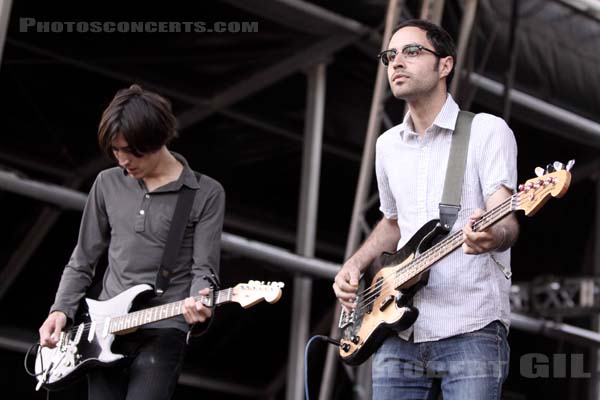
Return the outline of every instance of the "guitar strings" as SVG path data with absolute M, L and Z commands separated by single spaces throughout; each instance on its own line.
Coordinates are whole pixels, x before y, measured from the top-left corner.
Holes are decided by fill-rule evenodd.
M 455 240 L 457 238 L 462 236 L 462 231 L 459 231 L 440 242 L 423 253 L 417 258 L 413 260 L 403 268 L 397 271 L 392 271 L 386 276 L 378 280 L 378 282 L 361 293 L 370 293 L 358 303 L 357 311 L 361 311 L 372 304 L 374 300 L 383 290 L 382 287 L 390 283 L 388 280 L 391 275 L 396 275 L 396 278 L 422 263 L 423 260 L 429 258 L 439 250 Z M 493 216 L 504 213 L 505 206 L 512 202 L 514 195 L 505 200 L 497 207 L 485 214 L 473 224 L 473 229 L 476 231 Z M 394 285 L 396 288 L 398 285 Z M 377 290 L 381 288 L 382 290 Z
M 173 304 L 182 303 L 182 301 L 178 302 L 175 302 L 153 307 L 143 310 L 136 311 L 123 315 L 113 317 L 109 317 L 109 321 L 103 320 L 95 324 L 99 328 L 103 328 L 105 323 L 111 324 L 121 318 L 124 318 L 132 315 L 138 313 L 148 312 L 150 310 L 154 310 L 166 306 L 173 307 Z M 76 334 L 82 324 L 77 325 L 73 327 L 66 332 L 73 335 Z M 89 332 L 90 328 L 91 328 L 92 322 L 83 323 L 84 329 L 83 327 L 83 332 Z M 160 311 L 156 313 L 160 316 Z M 201 298 L 201 296 L 197 296 L 196 298 Z M 151 315 L 154 311 L 150 311 Z
M 174 302 L 161 305 L 123 315 L 109 318 L 109 321 L 104 320 L 96 323 L 97 328 L 103 328 L 105 323 L 110 324 L 115 321 L 119 318 L 123 318 L 137 313 L 147 312 L 148 310 L 152 310 L 160 308 L 166 306 L 175 307 L 172 305 L 179 303 L 183 304 L 183 299 L 182 301 Z M 82 324 L 72 327 L 64 333 L 72 336 L 77 334 Z M 219 297 L 223 293 L 226 298 L 230 298 L 231 288 L 221 290 L 216 293 L 216 297 Z M 87 322 L 83 324 L 82 337 L 84 333 L 89 333 L 92 323 L 93 322 Z M 206 296 L 193 296 L 197 300 L 201 300 L 206 298 Z M 158 321 L 159 320 L 151 321 L 153 322 Z M 180 310 L 181 306 L 177 309 Z
M 473 230 L 478 231 L 491 220 L 495 220 L 499 216 L 500 218 L 512 210 L 508 206 L 507 210 L 508 203 L 512 201 L 512 198 L 508 198 L 490 212 L 489 212 L 481 216 L 473 225 Z M 430 248 L 423 253 L 419 255 L 419 258 L 414 260 L 416 265 L 424 259 L 431 258 L 431 256 L 438 256 L 438 253 L 449 245 L 454 245 L 454 242 L 458 239 L 462 239 L 462 230 L 460 230 Z M 402 273 L 407 270 L 405 268 Z
M 511 203 L 507 210 L 508 202 L 512 203 L 512 197 L 500 203 L 500 205 L 484 215 L 472 225 L 475 232 L 479 231 L 491 221 L 491 223 L 500 219 L 511 211 L 512 205 Z M 435 262 L 439 260 L 438 256 L 443 256 L 444 249 L 449 246 L 452 247 L 461 243 L 455 243 L 459 238 L 459 242 L 462 242 L 462 230 L 443 240 L 443 241 L 433 246 L 421 255 L 419 259 L 421 263 L 425 260 L 433 258 L 438 258 Z M 407 269 L 401 271 L 397 271 L 397 277 L 403 274 L 405 274 Z M 420 263 L 417 261 L 410 269 Z
M 461 231 L 459 231 L 450 237 L 445 239 L 428 250 L 412 261 L 399 271 L 393 271 L 389 274 L 378 281 L 378 284 L 373 285 L 361 293 L 371 292 L 371 294 L 366 297 L 359 303 L 362 307 L 358 309 L 361 310 L 372 303 L 371 299 L 378 296 L 378 288 L 390 282 L 385 282 L 391 275 L 395 273 L 397 277 L 421 263 L 423 259 L 429 258 L 447 245 L 461 236 Z M 492 210 L 485 214 L 472 225 L 475 231 L 499 214 L 504 214 L 506 206 L 516 200 L 518 202 L 522 192 L 520 192 L 506 199 Z M 508 210 L 510 213 L 511 209 Z
M 460 230 L 435 245 L 414 259 L 403 268 L 397 271 L 392 271 L 388 274 L 377 281 L 378 282 L 361 292 L 356 296 L 365 295 L 365 298 L 360 301 L 357 305 L 357 311 L 361 311 L 372 304 L 374 301 L 383 290 L 383 286 L 390 283 L 388 279 L 394 274 L 397 278 L 408 270 L 413 269 L 425 259 L 429 258 L 443 248 L 460 237 L 462 237 L 462 230 Z M 500 214 L 504 214 L 506 210 L 506 206 L 512 205 L 513 201 L 520 201 L 519 197 L 525 192 L 518 192 L 505 200 L 496 207 L 483 215 L 473 225 L 473 230 L 476 231 Z M 510 212 L 512 207 L 507 210 Z

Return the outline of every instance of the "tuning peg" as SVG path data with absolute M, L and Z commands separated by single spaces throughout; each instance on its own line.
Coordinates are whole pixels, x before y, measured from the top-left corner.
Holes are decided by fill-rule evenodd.
M 539 167 L 536 167 L 534 171 L 537 177 L 539 177 L 543 176 L 545 172 L 543 168 Z
M 575 164 L 575 160 L 574 159 L 570 159 L 572 160 L 569 160 L 566 166 L 566 170 L 569 171 L 570 171 Z
M 556 171 L 555 167 L 551 164 L 548 164 L 546 167 L 546 173 L 551 173 Z
M 565 165 L 563 163 L 556 161 L 553 163 L 554 169 L 558 171 L 563 170 L 565 169 Z

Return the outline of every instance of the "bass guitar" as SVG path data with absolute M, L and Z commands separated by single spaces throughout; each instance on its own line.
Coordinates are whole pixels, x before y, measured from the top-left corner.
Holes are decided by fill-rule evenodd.
M 365 361 L 381 344 L 392 331 L 401 331 L 410 327 L 418 318 L 418 310 L 412 304 L 412 298 L 418 290 L 425 285 L 428 271 L 435 263 L 463 245 L 462 229 L 444 238 L 447 233 L 437 219 L 430 221 L 421 227 L 405 245 L 395 253 L 383 253 L 374 264 L 382 267 L 370 281 L 364 274 L 360 281 L 356 299 L 356 307 L 350 311 L 343 310 L 340 316 L 339 325 L 342 335 L 340 340 L 339 353 L 343 361 L 350 365 L 357 365 Z M 540 167 L 536 168 L 536 177 L 519 186 L 518 191 L 496 207 L 488 211 L 473 223 L 473 232 L 484 231 L 514 211 L 521 210 L 528 216 L 532 216 L 552 197 L 560 198 L 567 192 L 571 179 L 570 170 L 574 164 L 574 159 L 566 165 L 556 162 L 545 170 Z
M 43 386 L 49 390 L 60 389 L 80 376 L 92 367 L 110 365 L 122 359 L 124 355 L 112 353 L 111 347 L 116 335 L 131 333 L 141 326 L 154 322 L 178 316 L 183 313 L 183 300 L 128 313 L 136 297 L 153 290 L 150 284 L 137 285 L 106 301 L 86 300 L 90 321 L 78 325 L 67 331 L 62 332 L 56 347 L 50 348 L 39 346 L 35 363 L 35 374 L 38 380 L 36 390 Z M 218 291 L 206 296 L 195 296 L 196 301 L 201 301 L 207 308 L 228 303 L 237 303 L 246 309 L 265 299 L 268 303 L 275 303 L 280 299 L 284 283 L 280 282 L 265 283 L 258 281 L 251 281 Z

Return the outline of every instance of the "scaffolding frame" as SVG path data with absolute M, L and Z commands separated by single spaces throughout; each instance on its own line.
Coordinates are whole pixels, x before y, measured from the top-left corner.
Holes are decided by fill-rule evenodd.
M 304 30 L 309 26 L 318 25 L 320 29 L 309 33 L 321 33 L 323 38 L 303 51 L 260 72 L 234 87 L 209 99 L 182 93 L 155 82 L 141 82 L 144 86 L 191 105 L 191 109 L 178 116 L 183 128 L 197 123 L 215 112 L 269 132 L 304 142 L 301 197 L 311 204 L 298 213 L 305 216 L 299 225 L 297 255 L 281 248 L 224 232 L 222 238 L 222 250 L 273 263 L 295 275 L 295 292 L 310 289 L 310 277 L 332 279 L 340 268 L 338 264 L 314 258 L 316 219 L 318 206 L 314 200 L 318 185 L 319 158 L 322 151 L 333 152 L 347 158 L 356 159 L 355 155 L 322 144 L 322 135 L 325 71 L 324 61 L 341 49 L 353 45 L 375 54 L 382 43 L 386 43 L 386 35 L 382 38 L 376 30 L 313 4 L 298 0 L 274 0 L 268 3 L 259 1 L 227 0 L 230 4 L 266 18 L 276 19 L 295 29 Z M 86 195 L 74 190 L 87 175 L 81 175 L 78 180 L 64 181 L 67 187 L 34 181 L 12 172 L 0 171 L 0 189 L 35 198 L 59 207 L 46 208 L 38 217 L 36 228 L 46 227 L 37 233 L 32 231 L 10 260 L 20 258 L 20 263 L 10 263 L 0 271 L 0 299 L 11 285 L 61 212 L 64 208 L 82 210 Z M 308 83 L 307 113 L 304 136 L 284 130 L 266 121 L 230 110 L 229 106 L 299 71 L 307 71 Z M 600 144 L 600 124 L 512 89 L 513 78 L 508 77 L 504 85 L 474 73 L 469 73 L 461 85 L 467 83 L 504 98 L 505 110 L 510 111 L 510 104 L 515 103 L 549 117 L 579 128 L 570 138 L 586 143 Z M 368 137 L 361 159 L 361 169 L 346 252 L 347 257 L 360 243 L 360 227 L 365 218 L 361 216 L 369 201 L 367 193 L 372 177 L 374 142 L 385 114 L 380 106 L 385 97 L 378 77 L 373 102 Z M 0 62 L 5 42 L 43 56 L 123 82 L 140 81 L 137 77 L 69 57 L 5 38 L 12 0 L 0 0 Z M 595 347 L 600 346 L 600 337 L 597 333 L 570 326 L 513 314 L 513 327 Z M 301 334 L 291 336 L 289 349 L 292 368 L 288 370 L 288 389 L 286 398 L 295 400 L 303 397 L 303 389 L 299 383 L 300 350 L 305 345 L 309 309 L 301 306 L 298 313 L 293 313 L 292 326 L 300 327 Z M 231 382 L 203 378 L 184 372 L 179 383 L 230 393 L 269 397 L 273 395 L 272 390 L 242 387 Z M 25 351 L 31 343 L 19 338 L 36 336 L 20 332 L 18 336 L 0 328 L 0 347 L 17 351 Z M 473 28 L 477 0 L 465 0 L 465 9 L 459 44 L 459 52 Z M 293 302 L 298 305 L 311 299 L 303 295 Z M 457 72 L 457 86 L 463 69 L 461 63 Z M 325 398 L 328 389 L 321 386 L 321 398 Z M 325 379 L 323 384 L 331 388 L 332 380 Z M 595 252 L 596 265 L 600 265 L 598 251 Z M 595 378 L 596 386 L 600 372 L 599 366 Z M 91 166 L 90 173 L 100 169 L 96 166 Z M 598 233 L 600 221 L 596 221 Z M 400 1 L 390 0 L 397 5 Z

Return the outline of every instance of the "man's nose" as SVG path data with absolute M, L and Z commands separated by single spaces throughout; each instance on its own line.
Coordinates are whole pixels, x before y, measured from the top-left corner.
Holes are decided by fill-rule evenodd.
M 398 53 L 394 59 L 392 60 L 391 64 L 394 69 L 401 68 L 405 68 L 405 61 L 406 61 L 404 57 L 401 53 Z
M 126 166 L 128 163 L 129 165 L 129 158 L 124 153 L 117 151 L 115 155 L 120 166 Z

